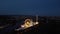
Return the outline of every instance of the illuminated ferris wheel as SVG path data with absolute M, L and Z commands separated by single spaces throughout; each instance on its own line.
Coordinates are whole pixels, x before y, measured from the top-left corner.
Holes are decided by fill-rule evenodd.
M 23 25 L 20 27 L 29 28 L 30 27 L 38 24 L 38 16 L 36 16 L 36 21 L 34 22 L 33 23 L 33 19 L 27 19 L 25 20 Z
M 25 22 L 24 26 L 25 24 L 25 28 L 33 26 L 33 22 L 32 19 L 26 19 Z
M 39 24 L 38 20 L 38 16 L 36 16 L 36 20 L 37 21 L 33 22 L 33 19 L 27 19 L 25 20 L 23 25 L 21 25 L 21 27 L 15 30 L 19 30 L 28 28 L 35 25 Z

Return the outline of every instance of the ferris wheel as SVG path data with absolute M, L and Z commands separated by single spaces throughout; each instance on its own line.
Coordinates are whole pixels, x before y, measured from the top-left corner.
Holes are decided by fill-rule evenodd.
M 33 26 L 33 22 L 32 19 L 26 19 L 25 22 L 24 26 L 25 24 L 25 28 Z
M 23 26 L 22 24 L 20 28 L 16 29 L 17 31 L 25 29 L 31 27 L 35 25 L 38 25 L 39 24 L 38 20 L 38 16 L 36 16 L 36 20 L 37 21 L 33 22 L 33 19 L 25 19 Z

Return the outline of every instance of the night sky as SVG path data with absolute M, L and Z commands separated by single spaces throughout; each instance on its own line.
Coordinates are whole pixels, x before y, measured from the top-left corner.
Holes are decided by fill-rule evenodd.
M 37 14 L 41 16 L 60 16 L 60 0 L 0 0 L 0 15 L 36 15 Z

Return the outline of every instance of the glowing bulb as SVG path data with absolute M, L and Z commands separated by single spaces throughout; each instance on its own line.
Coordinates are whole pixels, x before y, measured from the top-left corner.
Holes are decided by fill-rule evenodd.
M 34 23 L 37 24 L 38 24 L 38 22 Z
M 24 25 L 21 25 L 21 27 L 24 27 Z

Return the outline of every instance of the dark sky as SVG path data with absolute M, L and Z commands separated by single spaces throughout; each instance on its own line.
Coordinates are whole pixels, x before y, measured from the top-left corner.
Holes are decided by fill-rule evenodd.
M 60 16 L 60 0 L 0 0 L 0 15 L 36 15 L 37 14 L 41 16 Z

